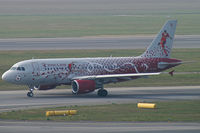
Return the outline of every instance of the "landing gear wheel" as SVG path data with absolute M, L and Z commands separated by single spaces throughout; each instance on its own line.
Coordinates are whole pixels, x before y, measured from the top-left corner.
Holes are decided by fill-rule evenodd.
M 108 94 L 107 90 L 103 89 L 102 89 L 98 90 L 98 91 L 97 95 L 101 97 L 106 97 Z
M 33 95 L 33 92 L 28 92 L 27 95 L 29 97 L 33 97 L 34 93 Z

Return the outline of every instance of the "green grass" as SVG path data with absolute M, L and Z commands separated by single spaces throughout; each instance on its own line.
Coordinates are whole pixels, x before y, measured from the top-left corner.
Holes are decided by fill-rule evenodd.
M 119 56 L 136 56 L 141 54 L 144 50 L 141 49 L 137 50 L 132 50 L 128 49 L 130 50 L 83 50 L 85 51 L 79 50 L 61 50 L 39 51 L 0 51 L 0 76 L 14 64 L 17 62 L 24 60 L 31 59 L 32 57 L 37 58 L 59 58 L 66 57 L 64 58 L 77 57 L 107 57 L 111 55 L 114 57 Z M 200 75 L 198 74 L 185 74 L 175 75 L 172 77 L 166 74 L 162 74 L 158 76 L 151 76 L 148 78 L 143 78 L 131 81 L 114 84 L 110 84 L 105 86 L 106 87 L 119 87 L 126 86 L 130 87 L 139 86 L 172 86 L 193 85 L 200 85 Z M 195 61 L 195 63 L 187 63 L 174 68 L 175 72 L 200 72 L 199 65 L 200 67 L 200 49 L 173 49 L 172 57 L 180 59 L 184 61 Z M 19 86 L 10 84 L 0 80 L 0 90 L 10 90 L 27 89 L 27 87 L 25 86 Z M 62 86 L 58 88 L 66 88 L 66 86 Z M 68 89 L 71 86 L 67 86 Z
M 109 35 L 124 35 L 147 34 L 156 34 L 167 19 L 178 19 L 178 24 L 176 34 L 185 34 L 189 35 L 191 34 L 200 35 L 200 12 L 199 8 L 200 2 L 196 0 L 186 1 L 174 0 L 173 2 L 152 0 L 148 1 L 123 1 L 125 2 L 111 0 L 107 1 L 91 0 L 84 1 L 78 0 L 75 3 L 73 0 L 61 1 L 57 1 L 56 4 L 52 1 L 46 2 L 30 0 L 28 3 L 26 0 L 21 0 L 20 3 L 17 1 L 10 1 L 6 2 L 2 1 L 0 7 L 0 38 L 8 38 L 47 37 L 73 37 L 86 36 Z
M 99 16 L 53 16 L 46 15 L 38 16 L 27 16 L 21 15 L 17 16 L 7 15 L 0 16 L 0 38 L 40 38 L 47 37 L 51 38 L 58 37 L 74 37 L 87 36 L 110 35 L 122 35 L 155 34 L 157 33 L 168 18 L 166 18 L 166 15 L 144 15 L 144 17 L 132 16 Z M 178 24 L 176 34 L 195 35 L 200 35 L 200 30 L 196 27 L 200 27 L 200 14 L 186 14 L 182 15 L 171 15 L 171 19 L 178 19 Z
M 142 122 L 168 122 L 166 121 L 175 122 L 200 122 L 200 105 L 199 107 L 200 101 L 198 100 L 194 101 L 185 101 L 157 102 L 157 109 L 139 109 L 137 108 L 135 103 L 131 104 L 112 104 L 108 105 L 86 106 L 73 106 L 67 107 L 47 108 L 37 109 L 25 110 L 15 111 L 0 113 L 0 119 L 21 120 L 40 120 L 47 121 L 45 120 L 58 121 L 119 121 Z M 70 109 L 74 109 L 78 110 L 78 114 L 73 116 L 56 116 L 46 117 L 45 115 L 45 111 L 50 110 L 67 110 Z

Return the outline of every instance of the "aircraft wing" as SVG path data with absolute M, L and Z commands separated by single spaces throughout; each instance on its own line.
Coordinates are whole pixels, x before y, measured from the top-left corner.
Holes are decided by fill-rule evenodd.
M 87 79 L 91 80 L 100 79 L 109 78 L 113 78 L 128 77 L 136 77 L 147 76 L 154 75 L 158 75 L 161 73 L 132 73 L 128 74 L 116 74 L 102 75 L 96 75 L 84 76 L 74 77 L 73 80 L 77 79 L 82 80 Z

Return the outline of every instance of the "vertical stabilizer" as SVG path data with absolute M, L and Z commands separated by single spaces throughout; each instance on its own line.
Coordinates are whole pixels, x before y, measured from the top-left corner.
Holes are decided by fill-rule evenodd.
M 152 58 L 170 58 L 172 46 L 174 38 L 174 36 L 176 28 L 177 20 L 170 20 L 168 21 L 167 21 L 158 34 L 154 39 L 151 44 L 147 49 L 141 56 L 141 57 Z

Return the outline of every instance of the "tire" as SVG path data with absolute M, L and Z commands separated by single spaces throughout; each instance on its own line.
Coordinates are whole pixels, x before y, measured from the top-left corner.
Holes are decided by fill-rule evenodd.
M 28 92 L 27 95 L 29 97 L 33 97 L 34 94 L 32 92 Z
M 98 96 L 101 97 L 106 97 L 108 94 L 107 90 L 103 89 L 100 89 L 98 92 Z

